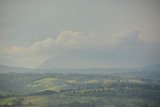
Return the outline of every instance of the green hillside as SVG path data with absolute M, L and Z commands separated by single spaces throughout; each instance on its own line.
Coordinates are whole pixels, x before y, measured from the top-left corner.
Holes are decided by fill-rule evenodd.
M 139 74 L 137 72 L 133 73 L 124 73 L 111 75 L 105 74 L 76 74 L 46 73 L 1 73 L 0 78 L 0 107 L 107 107 L 160 107 L 160 80 L 157 78 L 153 79 L 145 77 L 145 75 L 141 76 L 135 76 Z

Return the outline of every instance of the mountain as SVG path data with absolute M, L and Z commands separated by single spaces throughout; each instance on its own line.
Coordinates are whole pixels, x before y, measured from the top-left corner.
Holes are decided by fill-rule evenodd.
M 91 66 L 95 65 L 95 66 L 100 64 L 101 62 L 97 60 L 95 60 L 97 59 L 93 57 L 91 58 L 84 56 L 85 57 L 78 56 L 78 57 L 74 55 L 68 55 L 64 56 L 51 58 L 47 60 L 39 66 L 36 68 L 45 69 L 60 68 L 87 68 L 89 64 L 89 66 Z
M 0 65 L 0 73 L 6 73 L 11 72 L 22 73 L 33 72 L 33 70 L 28 68 L 14 67 L 4 65 Z
M 157 65 L 150 65 L 143 67 L 142 66 L 143 71 L 155 71 L 153 72 L 157 71 L 155 72 L 160 72 L 160 64 L 155 64 Z
M 82 74 L 89 73 L 100 73 L 111 74 L 118 73 L 135 72 L 141 72 L 143 74 L 147 73 L 148 74 L 153 74 L 160 73 L 160 64 L 158 65 L 151 65 L 138 68 L 61 68 L 56 67 L 52 68 L 53 67 L 51 66 L 54 63 L 51 63 L 51 65 L 50 65 L 51 67 L 45 68 L 41 68 L 31 69 L 27 68 L 13 67 L 2 65 L 0 65 L 0 73 L 6 73 L 10 72 L 21 73 L 26 73 L 30 72 L 37 73 L 84 73 Z
M 37 73 L 84 73 L 82 74 L 89 73 L 108 73 L 106 74 L 115 73 L 126 72 L 130 71 L 134 71 L 136 69 L 132 68 L 133 69 L 127 68 L 52 68 L 48 69 L 50 68 L 42 69 L 43 68 L 39 69 L 40 68 L 34 69 L 23 68 L 17 67 L 13 67 L 2 65 L 0 65 L 0 73 L 7 73 L 11 72 L 18 73 L 26 73 L 30 72 Z
M 138 68 L 135 72 L 129 72 L 124 75 L 131 75 L 138 78 L 142 78 L 146 79 L 147 77 L 147 79 L 156 80 L 160 80 L 159 76 L 160 78 L 160 64 L 156 64 L 158 65 L 150 65 Z

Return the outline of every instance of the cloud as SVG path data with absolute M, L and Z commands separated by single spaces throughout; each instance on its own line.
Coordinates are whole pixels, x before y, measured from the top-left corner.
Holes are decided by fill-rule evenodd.
M 75 50 L 79 49 L 82 51 L 84 50 L 82 49 L 93 50 L 97 50 L 108 51 L 108 49 L 114 49 L 126 47 L 132 47 L 140 43 L 139 31 L 122 31 L 112 36 L 100 36 L 96 34 L 90 33 L 85 33 L 78 31 L 63 31 L 58 34 L 57 38 L 53 39 L 52 37 L 49 37 L 43 40 L 35 42 L 35 43 L 28 47 L 22 47 L 16 46 L 14 45 L 9 48 L 1 49 L 1 53 L 7 55 L 6 60 L 10 60 L 12 57 L 12 62 L 14 62 L 18 65 L 19 65 L 27 67 L 35 67 L 39 65 L 45 61 L 46 60 L 50 58 L 58 56 L 62 54 L 65 54 L 66 50 Z
M 16 55 L 17 53 L 17 55 L 21 54 L 25 54 L 23 53 L 28 54 L 37 54 L 38 53 L 39 54 L 45 52 L 43 51 L 48 51 L 53 47 L 54 47 L 55 42 L 53 38 L 49 37 L 44 40 L 35 42 L 34 44 L 28 47 L 22 47 L 16 46 L 14 45 L 9 48 L 4 49 L 4 51 L 3 52 L 7 54 L 12 54 Z
M 28 48 L 26 48 L 26 52 L 27 51 L 33 54 L 40 54 L 40 55 L 46 52 L 46 51 L 49 52 L 50 52 L 51 49 L 55 47 L 56 44 L 55 43 L 54 39 L 50 37 L 46 38 L 45 40 L 39 41 L 35 43 L 31 46 Z
M 81 32 L 77 31 L 62 31 L 58 36 L 55 41 L 55 42 L 57 45 L 61 45 L 62 47 L 71 48 L 100 48 L 104 49 L 108 48 L 112 48 L 116 47 L 120 45 L 127 45 L 132 43 L 132 44 L 136 43 L 141 42 L 140 40 L 139 31 L 122 31 L 118 33 L 117 33 L 113 36 L 102 36 L 91 33 L 85 34 Z
M 13 45 L 14 46 L 10 46 L 12 47 L 8 49 L 9 48 L 4 49 L 4 51 L 3 52 L 7 54 L 18 54 L 23 53 L 25 49 L 22 47 L 17 46 Z
M 10 62 L 7 60 L 13 60 L 11 61 L 12 63 L 10 64 L 15 64 L 19 65 L 23 67 L 28 67 L 32 68 L 35 67 L 40 64 L 51 56 L 48 54 L 53 54 L 50 52 L 54 50 L 50 50 L 54 47 L 54 43 L 55 45 L 53 38 L 49 37 L 44 40 L 35 42 L 34 44 L 28 47 L 22 47 L 16 46 L 14 45 L 9 48 L 1 49 L 1 54 L 7 55 L 5 57 L 6 58 L 5 61 L 4 61 L 4 57 L 2 62 Z
M 137 30 L 133 31 L 128 31 L 122 30 L 124 31 L 121 31 L 117 33 L 113 36 L 114 40 L 114 44 L 115 42 L 116 46 L 120 46 L 118 47 L 123 46 L 127 46 L 125 45 L 130 46 L 141 45 L 139 44 L 143 43 L 145 42 L 141 39 L 140 35 L 140 31 Z
M 102 45 L 103 41 L 102 40 L 101 42 L 102 38 L 94 34 L 90 33 L 87 34 L 86 32 L 86 34 L 79 31 L 63 31 L 57 36 L 56 40 L 56 44 L 66 48 L 94 48 L 100 45 Z

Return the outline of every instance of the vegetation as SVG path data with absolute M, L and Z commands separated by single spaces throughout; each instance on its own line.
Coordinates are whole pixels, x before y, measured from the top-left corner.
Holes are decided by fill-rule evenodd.
M 141 76 L 135 73 L 103 74 L 76 74 L 70 73 L 72 74 L 50 73 L 0 73 L 0 107 L 58 107 L 114 107 L 160 107 L 160 82 L 159 78 L 149 78 L 144 75 Z

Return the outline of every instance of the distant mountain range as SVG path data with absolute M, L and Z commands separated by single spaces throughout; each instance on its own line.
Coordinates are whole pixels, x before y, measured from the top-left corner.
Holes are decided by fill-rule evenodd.
M 89 66 L 96 66 L 94 67 L 102 65 L 102 60 L 99 59 L 94 56 L 92 56 L 88 57 L 83 54 L 82 56 L 80 55 L 79 54 L 77 58 L 77 56 L 73 54 L 74 55 L 69 55 L 58 57 L 51 58 L 45 61 L 40 65 L 36 68 L 45 69 L 59 68 L 63 68 L 61 67 L 66 68 L 87 68 Z
M 153 71 L 160 72 L 160 64 L 156 64 L 158 65 L 149 65 L 141 68 L 144 70 L 146 70 Z
M 4 65 L 0 65 L 0 73 L 6 73 L 10 72 L 23 73 L 32 72 L 33 70 L 34 69 L 25 68 L 17 67 L 13 67 Z
M 23 68 L 17 67 L 13 67 L 2 65 L 0 65 L 0 73 L 6 73 L 10 72 L 21 73 L 26 73 L 30 72 L 37 73 L 110 73 L 108 74 L 112 73 L 116 73 L 131 72 L 136 71 L 140 72 L 138 71 L 143 72 L 160 72 L 160 64 L 156 65 L 151 65 L 138 68 L 54 68 L 44 69 L 40 68 L 34 69 Z

